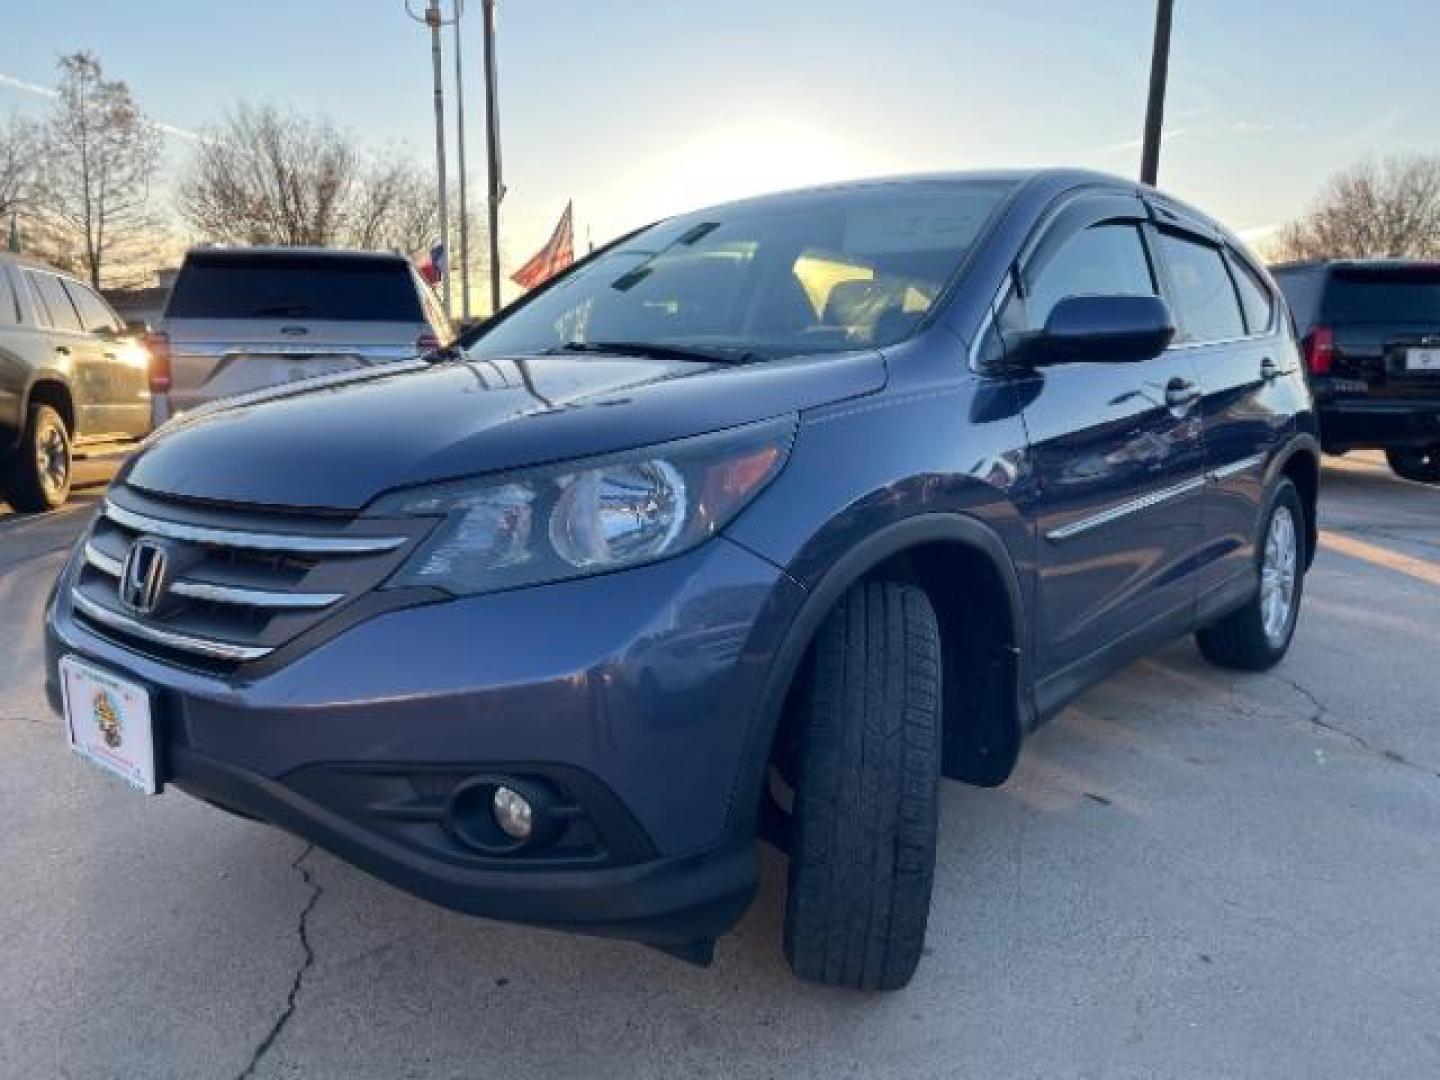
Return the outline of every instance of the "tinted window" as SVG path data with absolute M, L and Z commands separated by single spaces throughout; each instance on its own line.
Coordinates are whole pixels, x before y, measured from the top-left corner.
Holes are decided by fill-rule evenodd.
M 1066 297 L 1092 295 L 1154 295 L 1156 290 L 1141 235 L 1136 225 L 1119 223 L 1094 226 L 1078 234 L 1064 245 L 1031 282 L 1026 307 L 1025 324 L 1031 329 L 1042 329 L 1056 303 Z
M 103 300 L 88 288 L 75 282 L 62 282 L 80 316 L 82 327 L 88 332 L 117 331 L 121 325 Z
M 1270 291 L 1247 264 L 1237 258 L 1231 260 L 1235 284 L 1239 294 L 1247 328 L 1251 334 L 1261 333 L 1268 329 L 1271 323 L 1274 304 L 1274 299 Z
M 399 260 L 296 255 L 274 256 L 201 253 L 188 256 L 172 291 L 166 311 L 166 318 L 265 318 L 315 320 L 421 322 L 425 321 L 408 265 Z
M 1235 289 L 1219 249 L 1204 243 L 1187 239 L 1168 233 L 1161 233 L 1161 244 L 1173 289 L 1181 340 L 1195 342 L 1220 341 L 1244 336 L 1245 329 Z
M 1284 269 L 1272 271 L 1277 283 L 1287 299 L 1301 335 L 1307 334 L 1316 322 L 1324 276 L 1323 269 Z
M 14 325 L 19 323 L 21 318 L 18 298 L 9 272 L 5 266 L 0 265 L 0 325 Z
M 1346 268 L 1335 270 L 1325 292 L 1323 321 L 1328 324 L 1371 322 L 1384 323 L 1422 323 L 1440 327 L 1440 268 Z
M 963 182 L 875 185 L 742 202 L 663 222 L 604 252 L 489 329 L 471 347 L 486 355 L 542 351 L 571 342 L 631 342 L 739 349 L 772 356 L 827 352 L 894 343 L 909 335 L 932 306 L 1013 184 L 979 179 Z
M 81 322 L 59 278 L 51 274 L 36 272 L 29 272 L 28 276 L 38 295 L 51 326 L 57 329 L 80 331 Z

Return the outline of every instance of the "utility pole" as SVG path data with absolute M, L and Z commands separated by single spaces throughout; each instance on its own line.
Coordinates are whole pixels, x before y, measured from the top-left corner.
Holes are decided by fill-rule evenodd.
M 496 0 L 482 0 L 484 39 L 484 69 L 486 116 L 486 134 L 488 166 L 487 205 L 491 315 L 500 310 L 501 274 L 499 250 L 499 210 L 505 191 L 502 179 L 498 121 L 497 76 L 495 58 L 495 18 Z
M 1174 0 L 1158 0 L 1150 76 L 1149 94 L 1145 121 L 1141 173 L 1141 182 L 1155 186 L 1157 181 L 1159 160 L 1163 128 L 1173 16 Z
M 451 261 L 448 232 L 449 223 L 445 147 L 442 64 L 441 27 L 444 23 L 439 0 L 430 0 L 424 15 L 417 15 L 412 7 L 412 0 L 406 0 L 406 10 L 411 18 L 424 23 L 430 29 L 432 42 L 433 91 L 434 98 L 439 226 L 439 239 L 446 261 L 446 271 L 441 279 L 443 303 L 448 317 L 451 313 L 451 297 L 449 265 Z
M 464 0 L 454 0 L 455 9 L 453 17 L 455 64 L 457 141 L 459 221 L 459 278 L 461 290 L 462 318 L 468 320 L 471 316 L 469 247 L 468 242 L 467 180 L 465 143 L 464 84 L 462 66 L 462 53 L 461 19 L 464 8 Z

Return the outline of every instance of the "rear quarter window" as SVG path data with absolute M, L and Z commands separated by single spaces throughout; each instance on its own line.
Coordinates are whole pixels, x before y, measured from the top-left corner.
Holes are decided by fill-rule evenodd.
M 29 272 L 28 277 L 39 300 L 42 313 L 47 316 L 49 325 L 55 329 L 79 332 L 82 328 L 81 321 L 60 279 L 55 275 L 42 272 Z
M 315 256 L 203 255 L 190 255 L 176 280 L 166 310 L 166 318 L 335 320 L 425 323 L 425 316 L 407 264 L 399 260 Z
M 1269 288 L 1244 260 L 1231 254 L 1230 261 L 1236 288 L 1239 295 L 1248 331 L 1252 334 L 1263 333 L 1271 327 L 1274 308 L 1274 298 Z
M 1299 334 L 1303 337 L 1316 324 L 1324 278 L 1323 270 L 1317 269 L 1279 269 L 1272 272 L 1294 316 Z
M 21 315 L 18 296 L 16 292 L 10 270 L 5 265 L 0 265 L 0 326 L 17 325 L 21 322 Z

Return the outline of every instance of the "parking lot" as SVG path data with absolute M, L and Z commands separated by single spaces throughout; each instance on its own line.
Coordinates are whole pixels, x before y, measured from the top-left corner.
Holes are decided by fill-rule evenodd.
M 706 971 L 634 946 L 483 923 L 414 900 L 295 840 L 177 795 L 142 799 L 72 758 L 43 700 L 40 625 L 44 596 L 96 493 L 44 518 L 0 515 L 0 868 L 0 1072 L 6 1076 L 609 1077 L 676 1076 L 1331 1077 L 1440 1076 L 1440 934 L 1437 930 L 1440 816 L 1440 491 L 1398 481 L 1370 455 L 1326 462 L 1321 546 L 1293 653 L 1273 674 L 1235 677 L 1202 664 L 1189 641 L 1177 643 L 1084 697 L 1032 741 L 1012 782 L 993 792 L 947 784 L 928 956 L 911 988 L 883 998 L 813 988 L 790 977 L 777 948 L 784 860 L 765 853 L 760 899 Z

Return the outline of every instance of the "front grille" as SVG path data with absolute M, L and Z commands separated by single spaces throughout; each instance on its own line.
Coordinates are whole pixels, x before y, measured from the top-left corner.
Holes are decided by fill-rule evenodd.
M 83 548 L 83 564 L 70 592 L 76 615 L 98 633 L 136 651 L 207 668 L 226 670 L 264 659 L 377 587 L 406 557 L 426 527 L 426 522 L 225 509 L 155 497 L 123 486 L 110 492 Z M 165 570 L 160 580 L 158 602 L 147 612 L 126 601 L 122 582 L 128 553 L 142 536 L 164 551 Z

